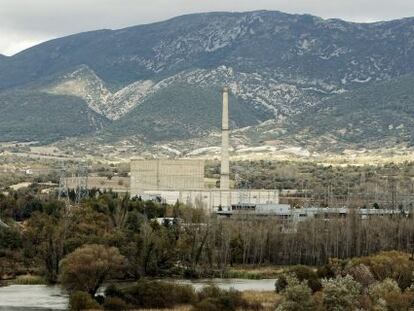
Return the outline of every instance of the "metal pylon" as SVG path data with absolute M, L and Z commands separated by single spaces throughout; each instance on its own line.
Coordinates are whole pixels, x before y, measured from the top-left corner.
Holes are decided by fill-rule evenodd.
M 67 171 L 65 163 L 62 161 L 61 163 L 59 180 L 58 197 L 59 200 L 63 199 L 65 200 L 69 200 L 69 194 L 67 184 L 67 180 L 66 175 Z
M 80 163 L 79 163 L 77 167 L 75 181 L 75 191 L 76 197 L 75 201 L 76 203 L 80 203 L 83 198 L 87 197 L 88 193 L 87 182 L 88 184 L 88 169 L 87 165 Z

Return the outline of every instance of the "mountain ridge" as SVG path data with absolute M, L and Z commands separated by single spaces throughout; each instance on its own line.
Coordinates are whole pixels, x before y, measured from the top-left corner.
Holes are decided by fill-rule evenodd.
M 289 14 L 277 11 L 261 11 L 250 12 L 219 12 L 190 14 L 159 22 L 113 30 L 100 30 L 80 33 L 48 41 L 0 61 L 0 95 L 5 92 L 24 92 L 32 94 L 44 94 L 44 98 L 77 98 L 78 107 L 87 107 L 88 113 L 101 115 L 103 128 L 96 127 L 96 133 L 85 123 L 86 134 L 122 139 L 131 136 L 144 137 L 148 142 L 168 141 L 169 133 L 175 133 L 170 139 L 186 139 L 216 131 L 217 112 L 208 106 L 221 101 L 218 89 L 227 84 L 233 95 L 236 109 L 231 116 L 234 128 L 250 126 L 254 128 L 262 122 L 272 121 L 275 132 L 281 123 L 289 131 L 289 121 L 306 112 L 317 115 L 327 100 L 383 82 L 392 81 L 414 72 L 414 18 L 372 23 L 347 22 L 339 19 L 324 19 L 308 14 Z M 176 117 L 170 107 L 176 107 L 182 115 Z M 262 127 L 257 127 L 257 137 L 261 136 Z M 165 113 L 170 114 L 172 122 L 164 118 Z M 197 110 L 206 112 L 201 119 Z M 141 124 L 128 126 L 137 119 Z M 169 126 L 159 127 L 161 120 Z M 37 106 L 40 97 L 35 97 Z M 343 100 L 340 105 L 348 105 Z
M 32 52 L 37 53 L 44 48 L 60 49 L 59 44 L 67 48 L 69 47 L 79 49 L 79 44 L 88 44 L 92 45 L 101 40 L 111 40 L 116 45 L 121 43 L 117 42 L 117 36 L 123 34 L 132 39 L 143 34 L 147 40 L 150 35 L 141 33 L 147 28 L 155 27 L 155 29 L 151 29 L 151 35 L 154 31 L 161 35 L 160 39 L 166 41 L 168 44 L 168 36 L 171 32 L 165 29 L 157 29 L 160 28 L 168 28 L 173 26 L 171 23 L 178 23 L 174 26 L 179 29 L 180 30 L 183 26 L 185 30 L 189 30 L 194 32 L 197 27 L 209 27 L 210 23 L 202 21 L 194 21 L 194 25 L 182 25 L 187 23 L 187 19 L 191 20 L 195 20 L 199 17 L 205 18 L 208 16 L 214 16 L 214 13 L 195 15 L 188 15 L 171 19 L 167 21 L 144 25 L 129 27 L 118 30 L 101 30 L 83 33 L 52 40 L 41 44 L 33 48 L 24 51 L 12 57 L 8 62 L 12 64 L 14 62 L 23 59 Z M 341 20 L 325 20 L 309 15 L 291 15 L 283 13 L 270 11 L 263 11 L 262 15 L 257 12 L 239 13 L 218 13 L 225 16 L 230 16 L 233 22 L 236 20 L 238 15 L 251 20 L 247 21 L 254 22 L 255 18 L 266 18 L 277 16 L 281 16 L 289 21 L 295 23 L 304 21 L 306 27 L 306 22 L 315 23 L 327 24 L 333 27 L 339 22 L 341 24 L 335 26 L 340 28 L 344 25 L 348 27 L 355 27 L 359 30 L 365 30 L 376 25 L 376 27 L 384 27 L 384 25 L 392 25 L 395 21 L 382 23 L 366 24 L 347 23 Z M 100 74 L 95 68 L 80 58 L 77 60 L 71 60 L 70 64 L 77 65 L 85 64 L 92 68 L 99 76 L 105 80 L 105 75 Z M 144 54 L 148 54 L 150 51 L 143 46 L 139 45 L 134 47 L 134 52 Z M 51 54 L 49 60 L 53 65 L 53 58 L 60 56 Z M 76 51 L 70 51 L 77 56 L 83 56 Z M 150 38 L 149 43 L 151 48 L 151 44 L 154 45 L 154 40 Z M 400 20 L 399 23 L 410 21 L 412 19 L 406 19 L 404 20 Z M 72 43 L 72 39 L 76 39 L 77 44 Z M 157 65 L 152 63 L 155 67 L 157 71 Z M 151 68 L 151 63 L 146 65 Z M 179 69 L 184 70 L 186 66 Z M 281 23 L 287 22 L 284 19 Z M 206 45 L 209 42 L 203 41 Z M 220 16 L 215 19 L 220 19 L 221 15 Z M 294 19 L 296 18 L 300 19 L 297 21 Z M 241 22 L 240 18 L 237 22 Z M 114 47 L 110 47 L 109 48 L 114 49 Z M 70 56 L 63 56 L 67 58 Z M 361 27 L 365 29 L 360 29 Z

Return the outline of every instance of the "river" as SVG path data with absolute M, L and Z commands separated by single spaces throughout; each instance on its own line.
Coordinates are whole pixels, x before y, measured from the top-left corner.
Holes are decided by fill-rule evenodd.
M 0 287 L 0 311 L 8 310 L 12 311 L 16 310 L 29 311 L 58 310 L 66 310 L 68 305 L 68 294 L 58 286 L 34 285 L 9 285 L 11 286 Z M 186 280 L 171 280 L 165 280 L 181 284 L 185 284 L 192 285 L 197 291 L 203 287 L 212 284 L 216 285 L 223 289 L 228 289 L 233 288 L 240 291 L 252 290 L 263 291 L 274 291 L 275 279 L 250 280 L 244 279 L 216 279 Z
M 9 285 L 11 286 L 0 287 L 0 310 L 23 310 L 27 311 L 36 310 L 66 310 L 68 305 L 68 295 L 58 286 L 34 285 Z

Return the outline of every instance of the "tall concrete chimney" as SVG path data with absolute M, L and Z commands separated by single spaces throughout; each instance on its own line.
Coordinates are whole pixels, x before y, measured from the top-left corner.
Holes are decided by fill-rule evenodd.
M 230 187 L 229 182 L 229 109 L 228 92 L 228 88 L 224 86 L 223 91 L 223 96 L 222 119 L 222 146 L 221 165 L 220 188 L 222 190 L 229 190 Z

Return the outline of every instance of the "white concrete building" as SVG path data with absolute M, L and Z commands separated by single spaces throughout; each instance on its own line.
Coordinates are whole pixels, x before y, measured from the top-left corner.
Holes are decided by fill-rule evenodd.
M 175 160 L 139 160 L 131 162 L 131 189 L 130 191 L 132 196 L 140 196 L 144 199 L 158 197 L 166 203 L 173 204 L 178 201 L 196 207 L 201 207 L 211 212 L 219 210 L 230 210 L 232 205 L 237 204 L 277 204 L 279 201 L 279 190 L 245 189 L 230 189 L 229 144 L 229 89 L 225 87 L 222 94 L 223 98 L 222 123 L 222 153 L 220 179 L 220 188 L 206 189 L 204 183 L 204 160 L 179 159 Z
M 131 161 L 131 178 L 130 182 L 132 195 L 138 195 L 150 190 L 200 190 L 204 189 L 204 160 L 182 159 L 171 160 L 167 159 L 157 159 L 155 160 L 137 160 Z
M 175 204 L 177 201 L 190 205 L 194 207 L 203 208 L 210 212 L 218 211 L 219 209 L 229 211 L 231 205 L 238 204 L 275 204 L 279 202 L 278 190 L 260 190 L 256 189 L 252 190 L 234 189 L 230 190 L 212 189 L 207 189 L 203 190 L 184 190 L 178 191 L 158 190 L 160 191 L 152 190 L 143 191 L 143 197 L 153 197 L 158 196 L 166 203 L 171 204 Z

